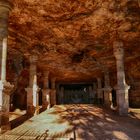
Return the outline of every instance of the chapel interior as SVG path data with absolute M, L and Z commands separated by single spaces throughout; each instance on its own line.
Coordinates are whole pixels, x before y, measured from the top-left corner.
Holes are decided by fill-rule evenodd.
M 0 0 L 0 140 L 14 140 L 18 139 L 25 140 L 58 140 L 62 138 L 65 140 L 123 140 L 140 140 L 140 46 L 140 0 Z

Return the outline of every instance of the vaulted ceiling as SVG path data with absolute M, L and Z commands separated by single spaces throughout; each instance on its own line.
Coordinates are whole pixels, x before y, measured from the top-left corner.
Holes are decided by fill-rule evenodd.
M 51 73 L 52 77 L 57 77 L 57 81 L 91 81 L 98 76 L 101 76 L 104 71 L 108 70 L 115 73 L 116 67 L 115 59 L 113 53 L 113 42 L 118 37 L 124 42 L 125 58 L 125 63 L 126 73 L 134 78 L 140 78 L 140 6 L 137 0 L 65 0 L 12 0 L 13 5 L 13 9 L 10 14 L 9 21 L 9 59 L 21 60 L 16 58 L 23 56 L 24 59 L 28 60 L 30 54 L 37 54 L 39 58 L 38 63 L 39 70 L 42 72 L 49 70 Z

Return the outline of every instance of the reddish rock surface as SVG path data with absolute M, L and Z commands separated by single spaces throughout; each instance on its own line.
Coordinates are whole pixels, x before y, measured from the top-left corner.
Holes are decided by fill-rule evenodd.
M 98 76 L 102 76 L 104 71 L 108 69 L 113 79 L 116 79 L 116 65 L 115 58 L 113 54 L 113 43 L 118 37 L 124 42 L 125 58 L 125 70 L 127 83 L 131 86 L 140 81 L 140 8 L 140 4 L 138 0 L 117 0 L 119 1 L 109 0 L 60 0 L 12 0 L 13 5 L 13 9 L 10 14 L 9 23 L 9 43 L 8 58 L 9 62 L 8 65 L 9 71 L 15 73 L 12 77 L 8 76 L 9 80 L 13 82 L 13 77 L 17 77 L 25 67 L 28 69 L 29 63 L 29 54 L 36 54 L 39 56 L 38 65 L 38 75 L 48 70 L 50 71 L 50 77 L 56 77 L 58 82 L 79 82 L 94 81 Z M 117 82 L 112 80 L 112 86 L 114 86 Z M 140 98 L 139 92 L 136 98 Z M 41 77 L 39 81 L 41 83 Z

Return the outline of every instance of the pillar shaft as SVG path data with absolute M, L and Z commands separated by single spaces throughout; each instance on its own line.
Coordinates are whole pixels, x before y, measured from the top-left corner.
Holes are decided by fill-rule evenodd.
M 43 110 L 51 108 L 50 107 L 50 95 L 49 82 L 49 72 L 45 72 L 44 75 L 44 87 L 42 91 L 43 94 L 42 99 L 42 104 Z
M 55 89 L 55 86 L 56 78 L 52 78 L 51 81 L 51 89 Z
M 12 8 L 11 3 L 6 0 L 1 0 L 0 3 L 0 67 L 1 65 L 0 72 L 0 113 L 0 120 L 1 134 L 9 129 L 10 129 L 9 118 L 10 99 L 10 94 L 12 93 L 13 85 L 6 81 L 6 66 L 7 50 L 7 46 L 8 28 L 8 19 L 9 13 L 11 9 Z
M 39 113 L 39 90 L 40 90 L 37 84 L 37 67 L 36 65 L 37 61 L 37 57 L 36 55 L 32 55 L 31 57 L 30 55 L 30 69 L 29 86 L 30 87 L 26 88 L 27 94 L 27 114 L 33 116 L 31 115 L 35 115 Z
M 102 87 L 101 78 L 97 78 L 97 83 L 98 87 L 97 92 L 97 97 L 99 98 L 103 98 Z
M 55 87 L 56 78 L 52 78 L 51 81 L 51 97 L 50 95 L 51 102 L 51 106 L 56 105 L 56 88 L 55 90 L 56 85 Z
M 126 84 L 125 79 L 124 63 L 124 56 L 123 43 L 120 41 L 115 41 L 113 45 L 114 49 L 114 54 L 116 59 L 117 75 L 117 84 L 116 88 L 117 98 L 117 107 L 120 115 L 127 115 L 128 113 L 128 106 L 129 108 L 128 101 L 128 94 L 129 86 Z
M 36 66 L 37 60 L 37 56 L 36 55 L 32 55 L 31 57 L 30 55 L 30 70 L 29 75 L 30 73 L 29 77 L 30 75 L 29 80 L 29 87 L 33 87 L 33 84 L 34 76 L 36 76 L 37 72 L 37 67 Z
M 7 38 L 4 38 L 2 44 L 2 58 L 1 71 L 1 79 L 4 83 L 6 80 L 6 66 L 7 52 Z
M 44 89 L 49 89 L 49 72 L 45 72 L 44 75 Z
M 93 103 L 94 92 L 93 91 L 93 86 L 89 86 L 89 93 L 90 103 Z
M 104 90 L 104 103 L 106 107 L 110 107 L 111 105 L 111 90 L 112 90 L 110 86 L 110 83 L 109 72 L 105 72 L 104 75 L 104 81 L 105 85 Z
M 59 100 L 60 104 L 62 104 L 64 103 L 64 87 L 62 85 L 60 88 L 60 98 L 59 96 L 60 102 Z

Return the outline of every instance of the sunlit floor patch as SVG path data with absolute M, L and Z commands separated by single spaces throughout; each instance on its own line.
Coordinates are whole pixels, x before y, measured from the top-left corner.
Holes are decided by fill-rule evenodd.
M 15 110 L 14 111 L 9 113 L 10 115 L 9 120 L 10 118 L 10 122 L 11 121 L 21 116 L 26 114 L 26 111 L 24 110 L 17 109 Z

